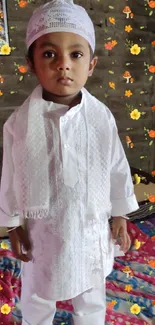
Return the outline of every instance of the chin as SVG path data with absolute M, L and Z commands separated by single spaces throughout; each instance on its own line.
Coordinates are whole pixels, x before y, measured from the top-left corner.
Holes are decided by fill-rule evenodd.
M 61 91 L 57 92 L 59 91 L 55 92 L 51 92 L 55 95 L 61 97 L 65 97 L 74 95 L 76 92 L 74 91 L 70 92 L 72 91 L 63 90 L 65 91 Z

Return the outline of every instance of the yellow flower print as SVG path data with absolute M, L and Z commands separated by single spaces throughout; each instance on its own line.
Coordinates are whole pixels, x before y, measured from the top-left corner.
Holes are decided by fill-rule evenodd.
M 132 290 L 132 286 L 130 285 L 125 285 L 125 291 L 130 292 Z
M 6 44 L 2 46 L 0 50 L 1 54 L 5 55 L 9 55 L 11 53 L 11 49 L 8 44 Z
M 131 54 L 136 55 L 137 55 L 141 52 L 141 48 L 137 45 L 139 44 L 134 44 L 131 48 L 130 50 Z
M 1 248 L 3 249 L 7 249 L 5 250 L 9 249 L 9 246 L 6 242 L 2 241 L 1 244 Z
M 116 40 L 112 40 L 112 46 L 115 47 L 118 43 Z
M 134 243 L 134 247 L 137 251 L 141 246 L 141 242 L 137 239 L 135 239 Z
M 134 109 L 130 114 L 131 119 L 136 120 L 137 120 L 141 117 L 141 113 L 137 110 L 139 109 Z
M 2 25 L 1 27 L 0 25 L 0 31 L 4 30 L 3 29 Z
M 0 89 L 0 96 L 3 96 L 3 93 Z
M 109 17 L 109 22 L 114 25 L 115 25 L 116 21 L 114 17 Z
M 7 304 L 4 304 L 1 308 L 1 313 L 4 314 L 8 315 L 11 311 L 11 307 Z
M 130 26 L 132 25 L 126 25 L 125 27 L 125 31 L 129 33 L 134 29 Z
M 141 178 L 142 177 L 138 176 L 138 174 L 134 174 L 134 184 L 136 185 L 140 184 L 141 180 Z
M 117 302 L 116 300 L 112 300 L 113 307 L 114 306 L 118 303 Z
M 0 284 L 0 291 L 4 290 L 3 289 L 3 288 Z
M 137 304 L 135 304 L 131 306 L 130 310 L 132 314 L 136 314 L 137 316 L 141 311 L 141 307 Z
M 125 96 L 128 97 L 132 96 L 133 94 L 130 90 L 126 90 L 125 92 Z
M 109 82 L 109 87 L 113 89 L 115 89 L 115 83 L 113 82 Z

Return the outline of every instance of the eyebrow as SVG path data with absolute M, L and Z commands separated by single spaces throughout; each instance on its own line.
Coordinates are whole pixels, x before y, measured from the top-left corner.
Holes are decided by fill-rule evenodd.
M 44 42 L 40 44 L 40 48 L 49 47 L 53 47 L 57 48 L 58 46 L 58 45 L 51 42 Z M 84 46 L 82 44 L 78 43 L 77 43 L 75 44 L 74 44 L 70 46 L 69 45 L 69 49 L 76 48 L 80 48 L 84 49 Z

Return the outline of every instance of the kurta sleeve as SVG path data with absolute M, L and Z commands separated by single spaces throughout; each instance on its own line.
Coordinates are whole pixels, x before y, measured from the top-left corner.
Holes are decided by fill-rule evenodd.
M 22 221 L 19 215 L 18 210 L 15 192 L 13 188 L 14 178 L 14 166 L 13 164 L 12 153 L 13 137 L 6 122 L 3 128 L 3 154 L 2 173 L 1 177 L 0 196 L 0 227 L 11 227 L 18 226 L 22 224 Z
M 139 208 L 134 192 L 134 188 L 133 184 L 129 165 L 122 145 L 119 137 L 117 127 L 114 119 L 111 114 L 111 129 L 112 135 L 111 133 L 112 138 L 111 165 L 111 197 L 112 211 L 111 216 L 123 216 L 127 214 L 137 210 Z

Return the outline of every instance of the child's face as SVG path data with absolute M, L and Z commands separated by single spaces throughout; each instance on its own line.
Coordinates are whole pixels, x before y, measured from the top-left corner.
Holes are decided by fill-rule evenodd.
M 65 97 L 70 96 L 74 98 L 85 84 L 89 76 L 91 76 L 93 72 L 95 66 L 97 62 L 97 57 L 91 58 L 90 50 L 88 42 L 82 37 L 78 35 L 72 33 L 64 32 L 59 32 L 55 33 L 50 33 L 45 35 L 41 37 L 35 42 L 34 52 L 34 63 L 33 68 L 32 63 L 28 62 L 40 81 L 40 83 L 45 91 L 59 97 Z

